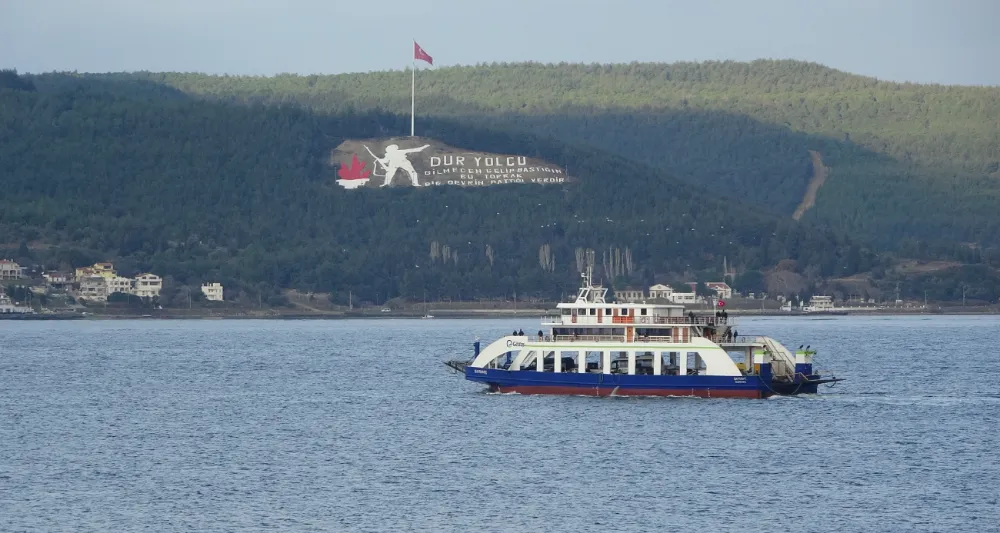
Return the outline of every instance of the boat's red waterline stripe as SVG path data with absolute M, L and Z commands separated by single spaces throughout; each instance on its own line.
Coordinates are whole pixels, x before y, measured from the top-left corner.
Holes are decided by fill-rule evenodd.
M 701 388 L 651 389 L 604 387 L 588 387 L 545 385 L 523 385 L 509 386 L 491 385 L 489 389 L 493 392 L 507 393 L 569 395 L 614 396 L 680 396 L 710 398 L 744 398 L 759 399 L 771 395 L 755 389 L 723 389 Z

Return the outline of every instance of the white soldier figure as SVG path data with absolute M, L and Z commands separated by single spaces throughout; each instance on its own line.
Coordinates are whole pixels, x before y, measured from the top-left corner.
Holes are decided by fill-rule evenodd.
M 414 187 L 419 186 L 418 179 L 418 175 L 411 163 L 407 158 L 407 154 L 421 151 L 429 147 L 429 145 L 424 145 L 418 148 L 404 149 L 399 149 L 398 145 L 391 144 L 385 147 L 385 154 L 383 158 L 379 158 L 372 155 L 376 160 L 385 170 L 385 180 L 382 186 L 389 186 L 394 176 L 398 169 L 404 170 L 409 176 Z

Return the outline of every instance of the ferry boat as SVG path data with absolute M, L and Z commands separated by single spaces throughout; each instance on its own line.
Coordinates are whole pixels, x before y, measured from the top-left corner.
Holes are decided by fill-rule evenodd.
M 793 352 L 771 337 L 740 334 L 734 320 L 725 312 L 697 314 L 678 304 L 606 303 L 607 289 L 592 282 L 592 273 L 588 268 L 575 301 L 557 304 L 558 315 L 545 317 L 538 335 L 515 334 L 502 337 L 483 348 L 478 340 L 474 343 L 474 357 L 468 361 L 447 361 L 447 365 L 465 374 L 466 379 L 487 385 L 490 391 L 504 393 L 612 396 L 690 396 L 710 398 L 766 398 L 771 396 L 817 393 L 819 385 L 840 382 L 841 378 L 820 375 L 812 369 L 815 351 L 801 347 Z

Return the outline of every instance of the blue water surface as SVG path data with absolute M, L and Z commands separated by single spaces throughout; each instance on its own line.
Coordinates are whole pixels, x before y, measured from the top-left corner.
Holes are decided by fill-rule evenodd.
M 806 343 L 819 350 L 817 366 L 849 379 L 814 396 L 763 400 L 556 397 L 488 394 L 443 366 L 442 360 L 470 356 L 473 338 L 492 339 L 516 328 L 537 331 L 538 320 L 411 320 L 269 321 L 257 320 L 28 322 L 0 321 L 0 531 L 573 531 L 1000 531 L 1000 414 L 998 317 L 833 317 L 741 319 L 740 333 L 773 335 L 791 348 Z

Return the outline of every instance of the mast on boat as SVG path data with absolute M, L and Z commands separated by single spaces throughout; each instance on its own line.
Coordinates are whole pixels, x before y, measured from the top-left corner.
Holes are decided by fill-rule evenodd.
M 588 265 L 585 271 L 581 272 L 582 284 L 577 295 L 576 303 L 591 303 L 602 304 L 606 303 L 605 299 L 607 291 L 601 284 L 594 285 L 592 278 L 592 266 Z

